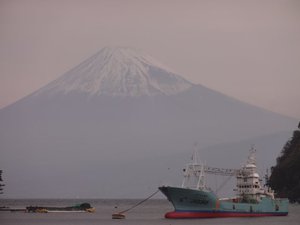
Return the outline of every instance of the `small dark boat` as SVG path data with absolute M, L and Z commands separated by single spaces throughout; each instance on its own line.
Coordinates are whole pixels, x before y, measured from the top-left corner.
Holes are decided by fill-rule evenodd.
M 125 214 L 121 213 L 116 213 L 112 214 L 112 219 L 125 219 Z
M 65 207 L 57 207 L 39 206 L 32 206 L 26 207 L 26 211 L 28 212 L 39 213 L 58 212 L 95 212 L 95 208 L 93 207 L 88 203 L 84 203 L 73 206 Z

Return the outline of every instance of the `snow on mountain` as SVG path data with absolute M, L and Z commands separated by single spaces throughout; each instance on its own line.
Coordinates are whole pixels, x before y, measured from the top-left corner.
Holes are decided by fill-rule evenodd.
M 193 85 L 188 81 L 172 72 L 170 69 L 158 62 L 150 56 L 132 48 L 116 47 L 105 47 L 93 56 L 89 58 L 79 65 L 45 87 L 39 90 L 36 94 L 47 93 L 62 93 L 66 94 L 72 92 L 86 93 L 91 96 L 97 95 L 120 96 L 151 96 L 160 94 L 167 95 L 174 95 L 190 88 Z

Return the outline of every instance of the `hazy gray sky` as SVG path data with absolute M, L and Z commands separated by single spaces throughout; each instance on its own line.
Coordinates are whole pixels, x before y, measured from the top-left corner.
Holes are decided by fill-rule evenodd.
M 97 0 L 39 0 L 0 0 L 0 108 L 5 106 L 27 95 L 61 75 L 105 46 L 126 46 L 138 48 L 148 53 L 187 79 L 195 83 L 199 83 L 247 102 L 287 115 L 300 119 L 300 0 L 235 0 L 193 0 L 178 1 L 174 0 L 147 1 L 139 0 Z

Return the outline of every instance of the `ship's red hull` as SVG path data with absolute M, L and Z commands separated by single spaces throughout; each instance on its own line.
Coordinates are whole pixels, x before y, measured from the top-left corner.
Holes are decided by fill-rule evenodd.
M 184 212 L 172 211 L 174 212 L 169 212 L 165 214 L 165 218 L 172 219 L 178 219 L 197 218 L 210 218 L 229 217 L 255 217 L 274 216 L 285 216 L 289 213 L 257 213 L 229 212 Z

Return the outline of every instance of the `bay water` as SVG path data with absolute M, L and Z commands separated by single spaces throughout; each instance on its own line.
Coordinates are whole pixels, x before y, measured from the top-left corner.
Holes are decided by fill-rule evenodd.
M 238 218 L 224 218 L 202 219 L 165 219 L 163 214 L 174 209 L 166 199 L 152 199 L 125 213 L 126 219 L 117 220 L 111 218 L 112 214 L 129 208 L 139 202 L 141 200 L 135 199 L 119 199 L 79 199 L 0 199 L 0 206 L 7 206 L 13 208 L 24 208 L 27 206 L 60 206 L 58 207 L 70 206 L 86 202 L 87 202 L 97 209 L 95 213 L 35 213 L 13 212 L 0 212 L 0 225 L 35 225 L 39 224 L 52 225 L 107 225 L 136 225 L 140 224 L 149 225 L 191 225 L 212 224 L 216 225 L 227 224 L 236 225 L 234 224 L 253 225 L 281 225 L 285 224 L 292 225 L 300 225 L 300 205 L 296 205 L 290 204 L 288 216 L 278 217 L 270 217 Z

